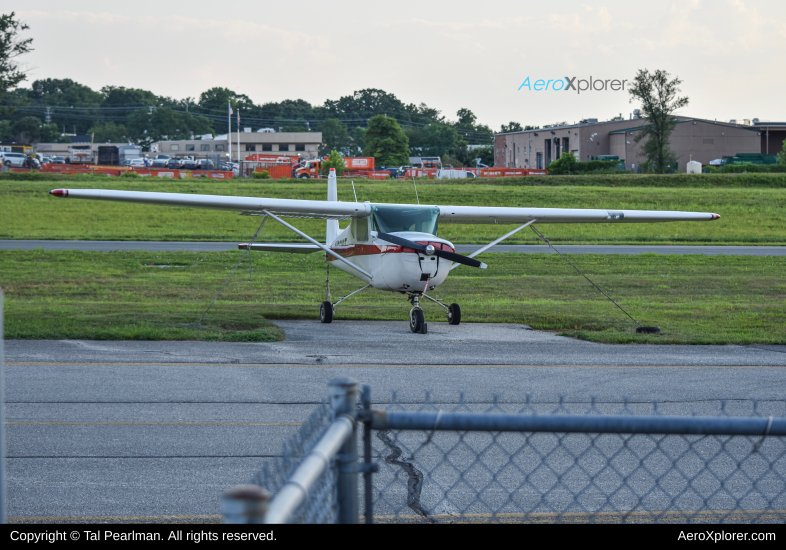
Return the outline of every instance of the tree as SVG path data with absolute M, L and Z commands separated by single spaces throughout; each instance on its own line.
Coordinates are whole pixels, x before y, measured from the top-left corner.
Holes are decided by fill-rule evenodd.
M 364 136 L 365 145 L 363 151 L 365 156 L 373 156 L 379 165 L 388 166 L 403 165 L 408 163 L 409 153 L 409 140 L 397 121 L 393 118 L 382 115 L 377 115 L 368 120 L 368 128 Z
M 460 108 L 457 112 L 458 121 L 456 125 L 457 128 L 468 128 L 473 129 L 477 118 L 471 110 L 464 108 Z
M 127 128 L 123 125 L 105 121 L 103 122 L 98 122 L 91 127 L 87 132 L 94 135 L 93 139 L 95 143 L 100 143 L 113 142 L 118 143 L 126 141 L 128 134 Z
M 67 136 L 63 136 L 56 123 L 51 123 L 42 126 L 39 135 L 39 141 L 43 143 L 66 143 L 72 141 Z
M 511 121 L 509 124 L 501 124 L 501 133 L 506 133 L 513 132 L 522 131 L 523 129 L 520 123 Z
M 193 134 L 202 134 L 213 133 L 209 120 L 202 116 L 194 116 L 189 113 L 179 113 L 167 107 L 154 108 L 152 113 L 147 109 L 139 109 L 128 116 L 128 133 L 138 144 L 142 145 L 144 150 L 149 150 L 149 146 L 154 142 L 164 140 L 190 139 Z
M 14 122 L 12 128 L 14 136 L 14 140 L 18 143 L 24 143 L 28 144 L 40 141 L 42 121 L 38 117 L 32 116 L 26 116 Z
M 12 125 L 10 120 L 4 120 L 0 122 L 0 141 L 2 142 L 11 141 L 13 134 Z
M 0 15 L 0 101 L 6 92 L 15 88 L 18 84 L 26 79 L 26 75 L 15 61 L 18 56 L 31 51 L 32 38 L 22 39 L 18 37 L 18 33 L 29 29 L 28 26 L 14 19 L 15 12 Z M 13 112 L 13 109 L 0 109 L 0 114 L 6 111 Z
M 319 155 L 322 156 L 329 154 L 332 150 L 337 150 L 346 154 L 350 139 L 350 134 L 345 125 L 339 119 L 328 119 L 321 124 L 319 128 L 322 133 L 322 144 L 319 148 Z
M 783 150 L 779 153 L 777 155 L 778 163 L 781 164 L 786 165 L 786 139 L 785 139 L 782 145 Z
M 341 176 L 346 168 L 346 165 L 344 160 L 341 156 L 339 152 L 335 150 L 330 151 L 327 161 L 323 162 L 322 167 L 322 171 L 324 175 L 328 174 L 330 169 L 333 168 L 336 170 L 336 175 Z
M 671 114 L 689 104 L 688 97 L 677 97 L 681 80 L 677 77 L 669 81 L 669 73 L 658 69 L 653 74 L 646 70 L 639 70 L 629 91 L 631 97 L 630 101 L 639 100 L 642 105 L 643 118 L 648 122 L 634 139 L 636 143 L 646 140 L 642 148 L 642 154 L 655 168 L 660 173 L 664 173 L 677 159 L 677 155 L 669 148 L 669 137 L 678 120 Z
M 421 154 L 424 156 L 445 156 L 455 148 L 459 142 L 459 137 L 456 129 L 447 124 L 434 123 L 427 126 L 422 130 L 422 149 Z

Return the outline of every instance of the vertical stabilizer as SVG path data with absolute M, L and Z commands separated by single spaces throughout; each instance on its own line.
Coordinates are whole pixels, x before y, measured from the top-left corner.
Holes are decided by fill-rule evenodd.
M 337 201 L 337 181 L 335 169 L 331 168 L 328 176 L 327 201 Z M 338 220 L 327 220 L 326 235 L 326 245 L 329 246 L 334 242 L 338 234 L 339 228 Z

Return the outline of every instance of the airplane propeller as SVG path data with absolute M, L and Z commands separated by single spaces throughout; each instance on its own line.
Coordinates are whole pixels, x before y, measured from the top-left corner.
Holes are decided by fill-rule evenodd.
M 441 258 L 473 267 L 477 267 L 483 269 L 487 269 L 487 264 L 465 256 L 437 248 L 432 245 L 424 245 L 390 234 L 379 232 L 377 238 L 405 247 L 411 248 L 430 256 L 436 256 Z

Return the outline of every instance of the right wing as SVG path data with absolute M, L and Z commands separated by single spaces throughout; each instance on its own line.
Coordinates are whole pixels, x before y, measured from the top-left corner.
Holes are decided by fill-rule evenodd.
M 331 201 L 298 200 L 257 197 L 247 197 L 170 193 L 109 190 L 93 189 L 58 189 L 50 191 L 51 195 L 61 197 L 134 203 L 236 211 L 241 214 L 263 216 L 265 210 L 281 217 L 345 220 L 353 217 L 370 215 L 370 207 L 368 203 L 356 203 Z

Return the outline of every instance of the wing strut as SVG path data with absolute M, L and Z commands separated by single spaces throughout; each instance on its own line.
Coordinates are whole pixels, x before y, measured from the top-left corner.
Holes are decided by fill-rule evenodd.
M 528 222 L 488 244 L 484 246 L 472 253 L 468 255 L 469 258 L 473 258 L 483 252 L 494 246 L 535 222 L 537 220 L 533 219 Z M 457 263 L 451 267 L 451 271 L 452 270 L 462 265 Z
M 361 268 L 353 264 L 327 247 L 278 217 L 267 210 L 263 210 L 263 213 L 281 224 L 323 250 L 357 271 L 361 273 L 370 279 L 373 279 L 373 275 Z

